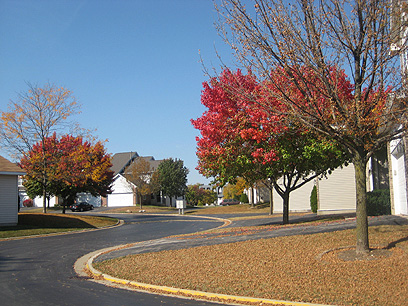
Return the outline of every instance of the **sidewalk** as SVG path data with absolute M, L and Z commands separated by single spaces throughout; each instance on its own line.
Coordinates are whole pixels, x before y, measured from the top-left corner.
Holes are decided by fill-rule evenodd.
M 175 237 L 171 237 L 143 242 L 127 248 L 110 252 L 99 256 L 95 258 L 95 262 L 135 254 L 181 249 L 199 246 L 212 245 L 237 242 L 242 241 L 296 235 L 304 235 L 335 231 L 355 228 L 355 218 L 325 222 L 318 222 L 318 216 L 311 215 L 297 216 L 290 218 L 292 223 L 284 226 L 280 225 L 282 219 L 278 217 L 274 218 L 239 220 L 235 221 L 230 225 L 213 233 L 200 234 L 200 233 L 190 235 Z M 396 225 L 408 224 L 408 218 L 392 215 L 387 216 L 369 217 L 369 226 L 384 225 Z M 268 226 L 261 229 L 254 229 L 243 231 L 238 227 L 249 226 L 261 226 L 259 225 Z M 226 217 L 225 215 L 211 215 L 214 217 L 221 218 Z M 300 223 L 307 221 L 312 221 L 317 220 L 313 223 Z M 243 214 L 238 215 L 234 215 L 234 217 L 243 217 Z

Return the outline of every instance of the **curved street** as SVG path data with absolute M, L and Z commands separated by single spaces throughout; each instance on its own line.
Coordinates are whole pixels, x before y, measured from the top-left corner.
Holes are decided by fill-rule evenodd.
M 126 224 L 114 228 L 87 232 L 53 236 L 13 240 L 0 241 L 0 296 L 2 305 L 96 305 L 100 306 L 125 305 L 214 305 L 216 304 L 130 291 L 104 286 L 78 277 L 74 271 L 73 266 L 76 260 L 83 255 L 96 250 L 117 245 L 161 238 L 171 235 L 191 233 L 216 227 L 222 225 L 222 222 L 201 218 L 173 215 L 112 215 L 124 220 Z
M 100 260 L 144 252 L 156 251 L 233 242 L 282 236 L 303 235 L 355 228 L 355 218 L 349 218 L 341 221 L 303 224 L 304 221 L 318 220 L 318 216 L 311 214 L 290 216 L 294 225 L 279 227 L 281 217 L 250 218 L 239 218 L 227 227 L 266 225 L 273 225 L 269 227 L 262 227 L 258 230 L 243 233 L 227 232 L 221 234 L 213 233 L 191 237 L 175 239 L 165 237 L 181 234 L 193 233 L 221 226 L 223 222 L 219 220 L 183 215 L 120 214 L 115 216 L 125 221 L 124 225 L 108 229 L 44 237 L 0 241 L 0 295 L 2 305 L 102 305 L 124 305 L 152 306 L 157 305 L 219 305 L 213 303 L 125 290 L 100 284 L 77 275 L 74 270 L 74 264 L 80 257 L 95 251 L 110 247 L 137 242 L 146 242 L 104 254 L 97 258 Z M 408 219 L 400 216 L 369 217 L 369 225 L 398 224 L 408 224 Z M 231 215 L 218 215 L 213 217 L 227 218 L 234 217 Z

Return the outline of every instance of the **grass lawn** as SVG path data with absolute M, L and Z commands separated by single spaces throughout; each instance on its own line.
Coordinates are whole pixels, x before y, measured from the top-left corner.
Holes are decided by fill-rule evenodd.
M 261 214 L 268 215 L 270 210 L 269 203 L 264 204 L 258 204 L 253 207 L 249 204 L 244 204 L 225 206 L 207 206 L 196 208 L 192 208 L 187 211 L 187 214 L 206 214 L 204 215 L 211 214 L 238 214 L 242 213 L 249 214 L 247 213 L 256 214 Z
M 87 229 L 103 227 L 113 225 L 117 223 L 117 219 L 105 217 L 78 215 L 67 215 L 47 213 L 48 214 L 36 213 L 20 213 L 18 217 L 18 226 L 9 227 L 0 227 L 0 238 L 5 238 L 35 235 L 82 230 Z
M 106 210 L 102 212 L 107 214 L 120 213 L 139 213 L 142 209 L 144 213 L 167 213 L 171 212 L 178 213 L 178 209 L 177 209 L 173 207 L 157 206 L 149 205 L 143 205 L 141 210 L 140 205 L 135 206 L 123 207 L 114 208 L 107 210 Z
M 193 208 L 187 206 L 187 209 L 185 210 L 185 214 L 199 215 L 216 214 L 240 214 L 257 213 L 261 214 L 268 215 L 269 211 L 269 204 L 259 204 L 252 208 L 250 204 L 239 204 L 241 205 L 221 206 L 206 206 Z M 168 212 L 178 213 L 178 209 L 174 207 L 157 206 L 149 205 L 143 205 L 142 210 L 144 210 L 144 213 L 170 213 Z M 134 206 L 115 208 L 104 211 L 104 213 L 137 213 L 141 210 L 139 205 Z
M 95 264 L 96 268 L 110 275 L 138 282 L 233 295 L 259 297 L 271 299 L 338 305 L 406 305 L 408 298 L 408 225 L 370 227 L 370 246 L 381 249 L 381 253 L 370 260 L 347 261 L 338 256 L 346 254 L 345 249 L 335 249 L 355 245 L 355 230 L 349 230 L 327 233 L 274 238 L 241 242 L 229 244 L 197 247 L 189 249 L 168 251 L 128 256 Z

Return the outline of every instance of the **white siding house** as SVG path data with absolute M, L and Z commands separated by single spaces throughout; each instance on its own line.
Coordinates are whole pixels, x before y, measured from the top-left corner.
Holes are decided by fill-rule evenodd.
M 407 185 L 406 174 L 406 167 L 407 163 L 406 156 L 406 148 L 404 145 L 404 138 L 393 140 L 390 144 L 390 169 L 391 193 L 391 197 L 392 213 L 398 215 L 408 215 Z
M 120 174 L 118 174 L 113 178 L 112 189 L 112 193 L 107 196 L 107 206 L 109 207 L 128 206 L 132 206 L 136 204 L 133 189 L 135 186 L 124 177 Z
M 115 175 L 111 186 L 112 193 L 107 195 L 106 202 L 106 206 L 110 207 L 127 206 L 134 206 L 138 205 L 140 200 L 136 195 L 136 186 L 126 178 L 126 174 L 130 173 L 132 165 L 140 159 L 143 159 L 149 163 L 151 173 L 147 174 L 147 178 L 156 170 L 161 162 L 161 160 L 155 160 L 153 156 L 140 157 L 136 152 L 126 152 L 122 153 L 116 153 L 112 158 L 112 169 Z M 162 203 L 162 197 L 157 195 L 150 195 L 152 196 L 147 196 L 141 201 L 150 204 L 165 204 L 170 202 Z
M 13 226 L 17 225 L 18 221 L 18 209 L 19 205 L 18 196 L 18 176 L 25 174 L 23 170 L 19 167 L 6 159 L 0 156 L 0 226 Z
M 391 205 L 392 214 L 401 215 L 408 215 L 408 202 L 407 198 L 408 188 L 407 182 L 408 170 L 408 152 L 407 131 L 400 139 L 391 141 L 388 148 L 389 150 L 390 183 Z M 391 47 L 391 52 L 398 54 L 400 59 L 401 81 L 404 91 L 400 95 L 401 97 L 406 99 L 406 93 L 408 85 L 408 27 L 406 26 L 408 19 L 408 15 L 406 9 L 408 1 L 406 0 L 392 0 L 391 2 L 393 6 L 394 13 L 391 20 L 391 27 L 392 31 L 399 31 L 399 35 L 395 35 L 395 40 Z M 400 27 L 399 29 L 395 27 Z

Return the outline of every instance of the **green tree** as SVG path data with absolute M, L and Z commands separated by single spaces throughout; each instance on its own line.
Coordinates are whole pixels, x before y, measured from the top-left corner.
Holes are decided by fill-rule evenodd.
M 161 189 L 164 195 L 170 197 L 170 204 L 172 207 L 172 197 L 177 197 L 182 196 L 185 194 L 187 187 L 186 185 L 187 181 L 187 176 L 189 171 L 184 165 L 183 160 L 170 158 L 162 161 L 159 165 L 157 170 L 158 172 L 158 180 Z
M 213 204 L 217 202 L 218 198 L 218 197 L 217 193 L 213 190 L 204 190 L 204 195 L 202 201 L 202 203 L 203 205 L 208 204 Z
M 187 203 L 192 206 L 196 206 L 203 201 L 204 196 L 203 189 L 200 188 L 200 184 L 196 184 L 192 185 L 188 185 L 187 188 L 185 195 Z

